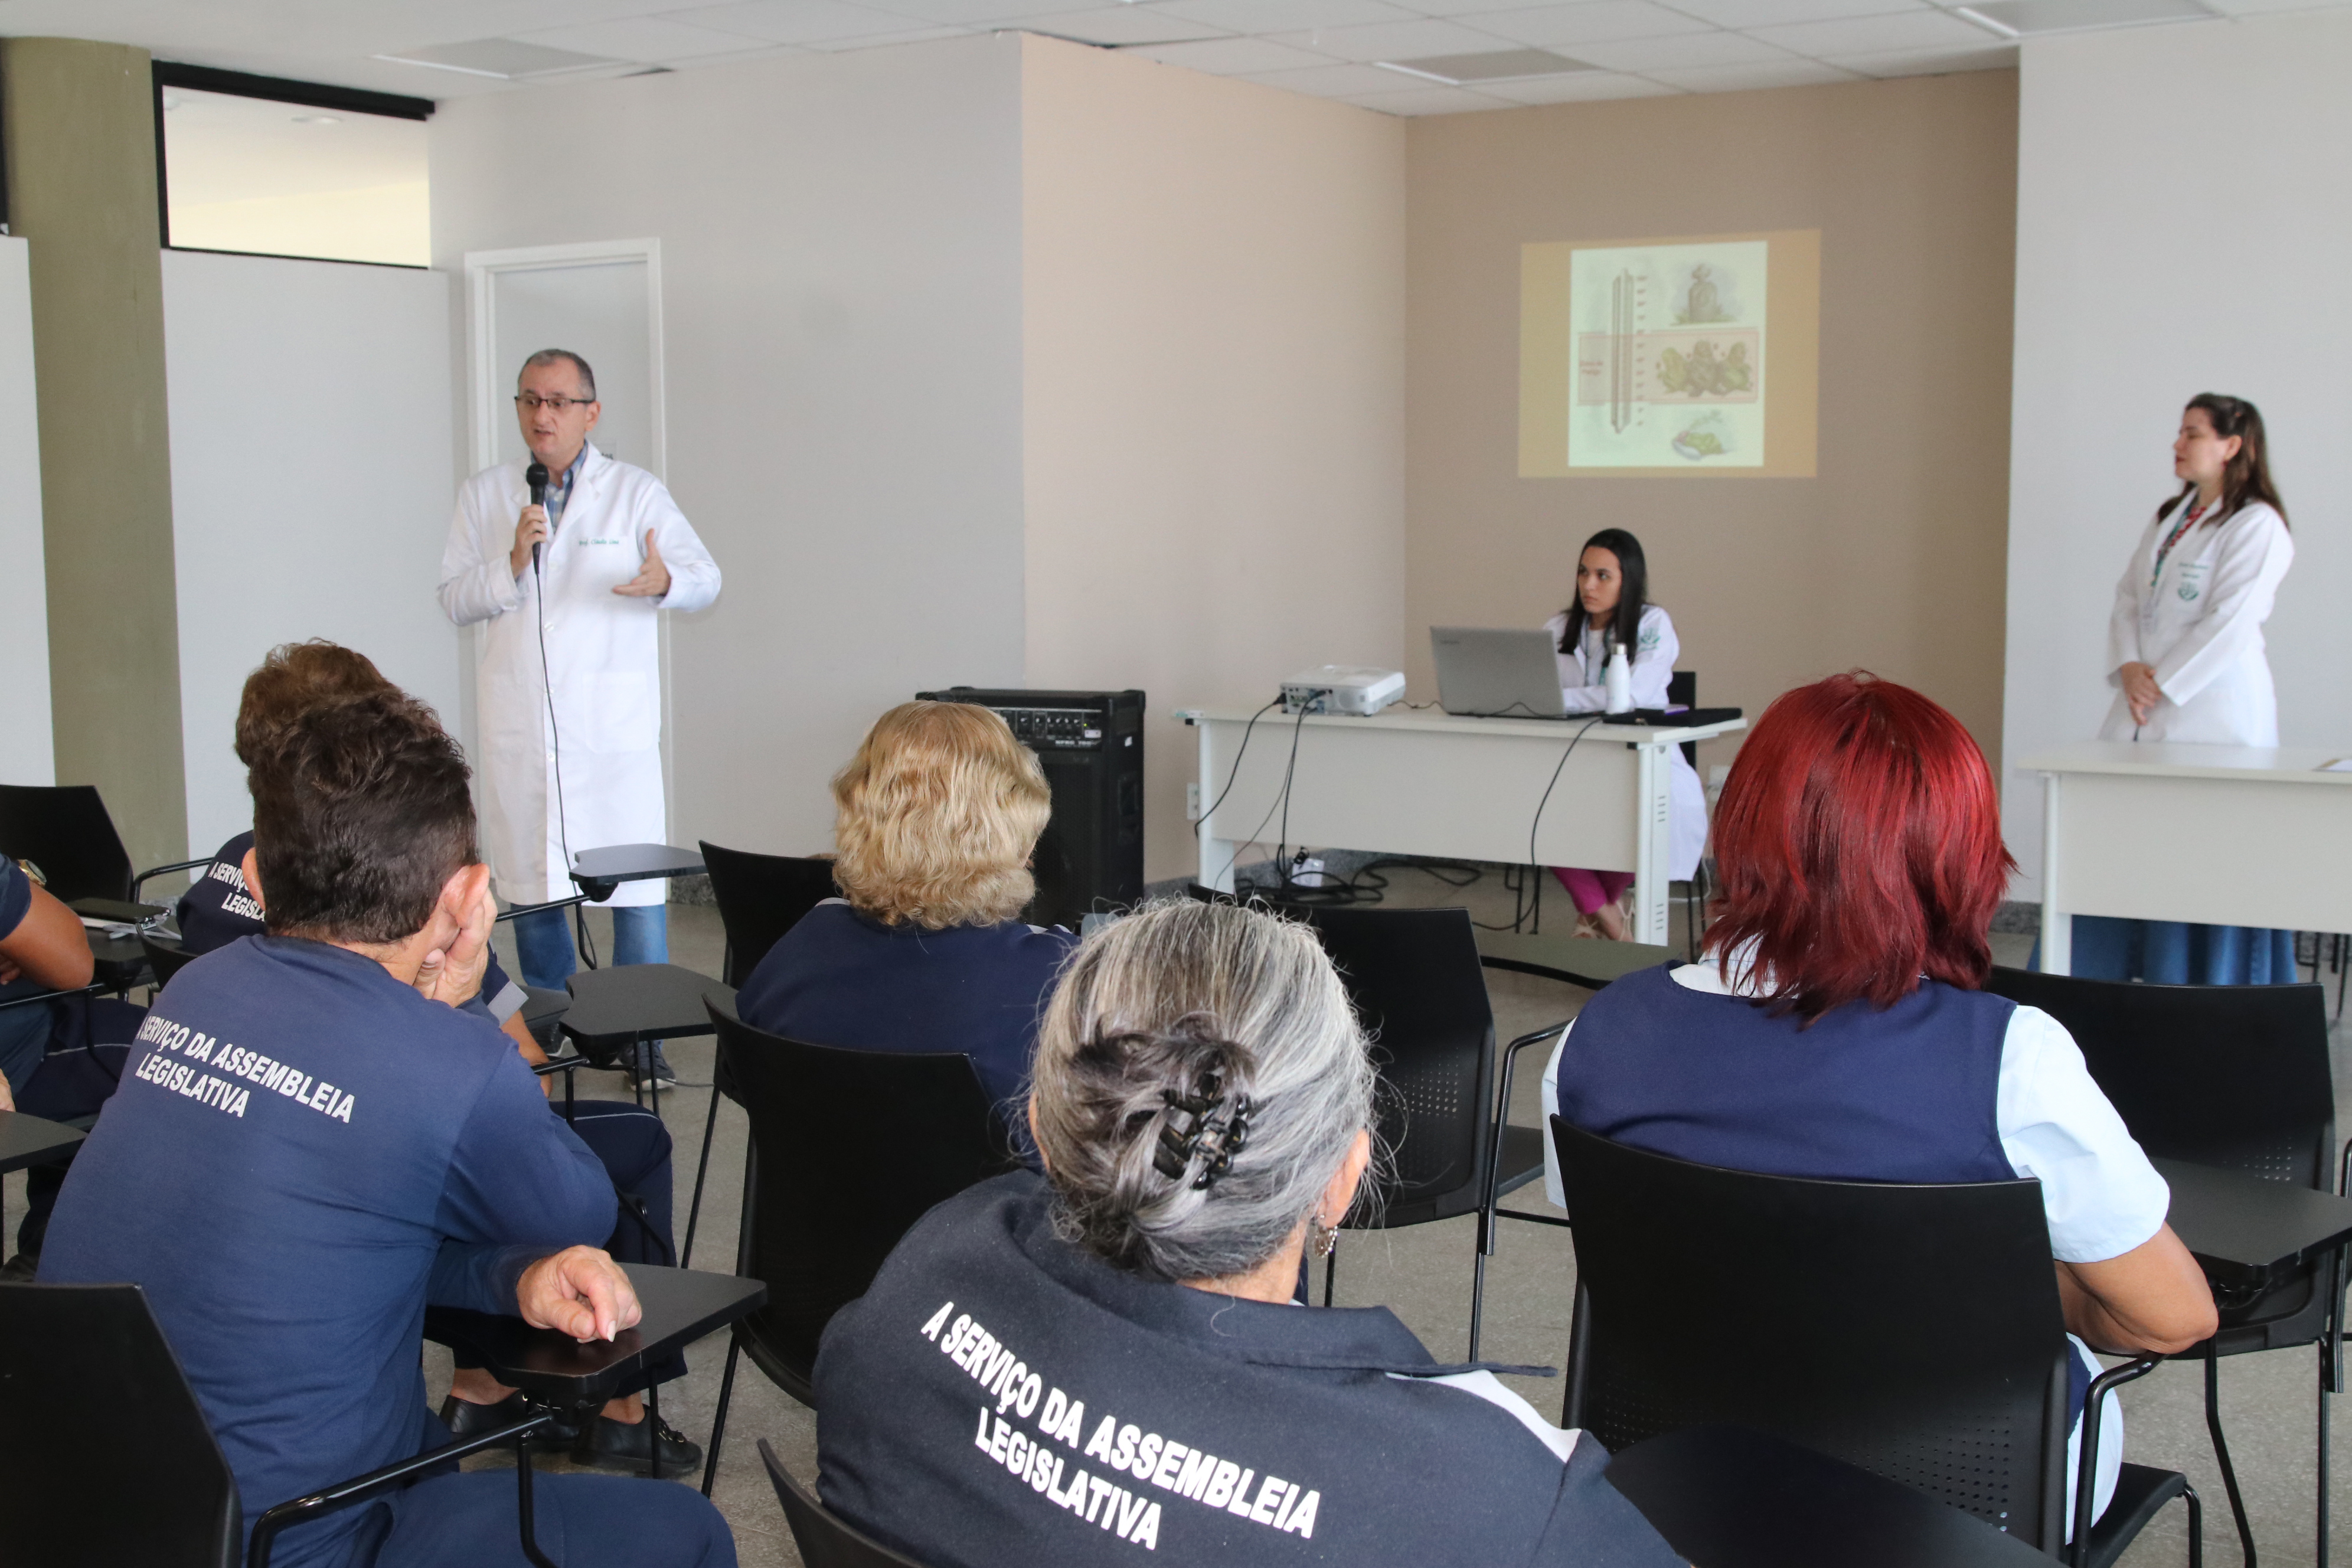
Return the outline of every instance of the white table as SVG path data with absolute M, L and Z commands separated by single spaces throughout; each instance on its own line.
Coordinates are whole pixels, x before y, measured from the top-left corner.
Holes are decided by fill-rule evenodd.
M 2042 773 L 2045 786 L 2041 964 L 2049 973 L 2071 973 L 2071 915 L 2077 914 L 2340 932 L 2352 930 L 2352 776 L 2317 770 L 2347 751 L 2142 742 L 2103 742 L 2079 745 L 2024 760 L 2020 767 Z
M 1438 710 L 1394 708 L 1373 717 L 1265 714 L 1234 770 L 1250 710 L 1180 710 L 1176 715 L 1200 731 L 1199 807 L 1223 801 L 1198 825 L 1202 884 L 1231 892 L 1235 863 L 1247 842 L 1282 834 L 1281 790 L 1296 738 L 1297 757 L 1287 805 L 1288 843 L 1513 864 L 1528 863 L 1533 826 L 1535 863 L 1632 872 L 1635 878 L 1634 941 L 1662 945 L 1668 931 L 1669 748 L 1745 728 L 1745 719 L 1675 729 L 1600 722 L 1455 717 Z

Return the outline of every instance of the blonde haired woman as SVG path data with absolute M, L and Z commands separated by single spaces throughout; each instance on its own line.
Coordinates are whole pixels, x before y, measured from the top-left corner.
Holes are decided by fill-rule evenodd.
M 1067 931 L 1030 926 L 1016 918 L 1034 893 L 1028 862 L 1049 816 L 1049 793 L 1039 763 L 994 711 L 971 704 L 918 701 L 896 707 L 878 719 L 848 764 L 835 777 L 835 879 L 846 897 L 822 902 L 774 944 L 738 993 L 738 1016 L 756 1027 L 809 1044 L 906 1053 L 961 1050 L 971 1059 L 984 1090 L 1001 1105 L 1018 1101 L 1027 1077 L 1041 1005 L 1075 939 Z

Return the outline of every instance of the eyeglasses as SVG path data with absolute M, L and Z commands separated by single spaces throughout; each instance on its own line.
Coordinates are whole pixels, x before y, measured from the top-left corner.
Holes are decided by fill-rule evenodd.
M 515 396 L 515 403 L 527 411 L 535 412 L 543 407 L 551 410 L 560 416 L 573 406 L 588 406 L 598 401 L 594 397 L 576 398 L 559 396 L 542 397 L 535 394 L 526 393 Z

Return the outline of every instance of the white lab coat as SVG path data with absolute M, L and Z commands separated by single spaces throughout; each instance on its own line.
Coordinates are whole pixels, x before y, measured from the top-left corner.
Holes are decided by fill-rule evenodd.
M 1690 880 L 1702 857 L 1708 828 L 1704 793 L 1696 773 L 1677 745 L 1668 751 L 1670 772 L 1669 869 L 1673 880 Z M 1668 613 L 1656 605 L 1644 605 L 1636 646 L 1629 650 L 1633 707 L 1656 710 L 1667 706 L 1667 688 L 1680 647 Z M 1607 710 L 1606 656 L 1596 652 L 1589 631 L 1575 650 L 1556 655 L 1564 706 L 1570 713 L 1599 713 Z M 1556 649 L 1567 625 L 1566 610 L 1548 620 L 1545 628 Z
M 2155 552 L 2190 498 L 2182 499 L 2150 524 L 2119 582 L 2110 623 L 2106 680 L 2118 690 L 2099 735 L 2105 741 L 2131 741 L 2136 729 L 2116 673 L 2125 662 L 2145 662 L 2153 668 L 2162 698 L 2137 734 L 2140 740 L 2268 747 L 2278 744 L 2276 700 L 2262 629 L 2294 554 L 2292 536 L 2280 514 L 2266 503 L 2252 502 L 2217 525 L 2198 524 L 2179 541 L 2156 574 Z
M 483 470 L 462 486 L 445 549 L 437 598 L 458 626 L 482 623 L 477 670 L 482 841 L 499 896 L 513 902 L 537 902 L 572 894 L 565 855 L 610 845 L 664 842 L 667 830 L 661 767 L 657 609 L 698 610 L 716 601 L 720 572 L 659 479 L 596 450 L 591 444 L 562 517 L 543 552 L 541 573 L 511 574 L 509 551 L 529 495 L 523 458 Z M 659 601 L 613 594 L 642 568 L 650 528 L 673 583 Z M 608 902 L 614 907 L 663 902 L 665 882 L 625 882 Z M 541 579 L 544 580 L 544 667 L 553 679 L 552 728 L 541 661 Z M 562 820 L 552 809 L 560 750 Z

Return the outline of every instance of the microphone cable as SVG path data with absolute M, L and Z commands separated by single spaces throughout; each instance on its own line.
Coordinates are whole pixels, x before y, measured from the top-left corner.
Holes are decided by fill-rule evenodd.
M 567 876 L 573 862 L 568 841 L 568 815 L 562 775 L 560 730 L 552 700 L 551 675 L 545 636 L 544 589 L 541 545 L 533 544 L 534 605 L 537 637 L 542 668 L 543 704 L 548 717 L 554 776 L 559 838 Z M 584 921 L 584 907 L 574 905 L 575 933 L 582 955 L 590 970 L 597 967 L 593 941 Z

